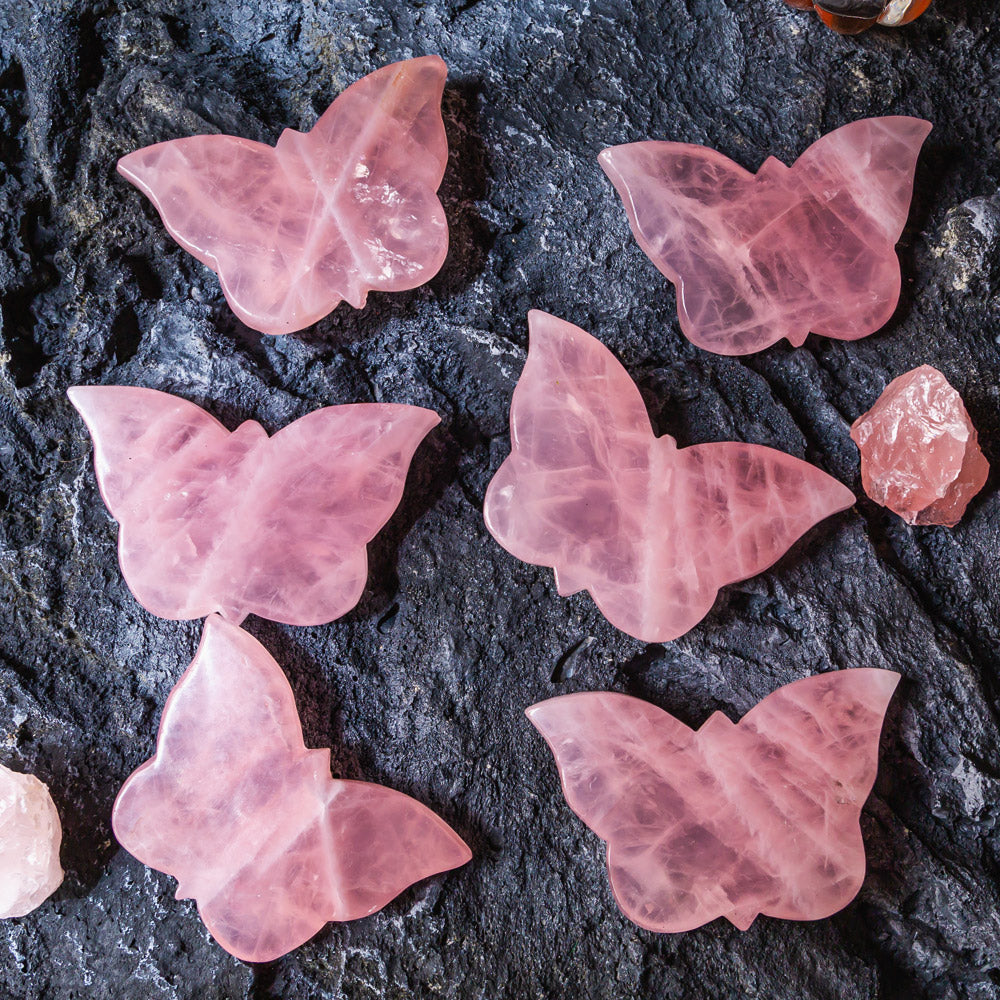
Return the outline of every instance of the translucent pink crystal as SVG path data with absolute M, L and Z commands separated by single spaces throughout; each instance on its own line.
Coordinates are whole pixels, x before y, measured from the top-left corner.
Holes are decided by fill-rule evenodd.
M 210 616 L 194 660 L 169 697 L 161 720 L 156 755 L 127 779 L 113 809 L 113 830 L 121 844 L 141 861 L 178 879 L 177 898 L 193 898 L 210 933 L 228 952 L 245 961 L 270 961 L 299 946 L 329 921 L 352 920 L 374 913 L 415 881 L 464 864 L 472 857 L 468 847 L 448 825 L 415 799 L 377 784 L 331 779 L 329 750 L 306 750 L 290 686 L 276 662 L 252 636 L 217 616 Z
M 684 932 L 722 916 L 744 931 L 759 914 L 794 920 L 817 920 L 840 910 L 857 894 L 865 875 L 865 853 L 859 824 L 860 812 L 876 778 L 880 729 L 899 674 L 878 669 L 854 669 L 808 677 L 778 689 L 735 724 L 717 711 L 696 732 L 662 710 L 636 698 L 614 693 L 576 693 L 536 704 L 526 714 L 553 750 L 569 807 L 607 844 L 607 866 L 616 901 L 629 920 L 656 932 Z
M 63 871 L 60 863 L 61 825 L 58 813 L 46 785 L 33 775 L 13 771 L 0 764 L 0 918 L 20 917 L 37 908 L 63 882 Z
M 984 487 L 990 467 L 978 443 L 977 434 L 959 394 L 938 370 L 925 364 L 891 381 L 873 407 L 852 424 L 851 435 L 861 451 L 861 470 L 864 489 L 870 498 L 895 512 L 910 524 L 955 526 L 964 514 L 969 501 Z
M 849 341 L 864 337 L 884 326 L 896 308 L 902 280 L 895 250 L 909 211 L 916 159 L 932 125 L 910 117 L 888 117 L 857 121 L 820 138 L 790 167 L 770 157 L 755 176 L 710 147 L 651 141 L 608 148 L 598 160 L 620 194 L 636 240 L 660 271 L 677 286 L 678 313 L 683 334 L 697 346 L 720 354 L 735 355 L 757 352 L 784 337 L 798 347 L 810 332 Z
M 735 442 L 712 443 L 679 449 L 671 436 L 656 438 L 639 391 L 623 367 L 601 343 L 577 327 L 536 310 L 529 314 L 530 344 L 527 363 L 513 396 L 511 415 L 512 451 L 488 487 L 484 510 L 487 527 L 502 547 L 526 562 L 554 567 L 559 593 L 565 596 L 586 588 L 611 624 L 646 642 L 662 642 L 682 636 L 708 613 L 721 586 L 756 575 L 774 563 L 802 534 L 825 517 L 854 504 L 853 493 L 830 476 L 806 462 L 767 447 Z
M 440 106 L 447 70 L 439 56 L 428 56 L 389 65 L 361 79 L 341 94 L 307 134 L 286 128 L 275 147 L 227 135 L 203 135 L 160 143 L 129 154 L 119 161 L 118 170 L 152 200 L 168 230 L 185 249 L 218 273 L 225 296 L 236 315 L 249 326 L 266 334 L 281 334 L 301 330 L 325 316 L 343 300 L 361 309 L 370 290 L 401 291 L 425 283 L 440 269 L 448 249 L 448 225 L 437 193 L 447 162 L 447 142 Z
M 122 572 L 135 597 L 153 614 L 172 619 L 198 618 L 217 611 L 238 624 L 249 613 L 290 624 L 313 625 L 332 621 L 356 606 L 367 580 L 367 546 L 400 502 L 410 460 L 420 441 L 440 419 L 433 411 L 408 405 L 360 404 L 327 407 L 306 415 L 270 437 L 258 423 L 248 420 L 232 433 L 198 406 L 167 393 L 135 387 L 73 387 L 68 394 L 94 436 L 97 479 L 110 513 L 120 522 L 119 555 Z

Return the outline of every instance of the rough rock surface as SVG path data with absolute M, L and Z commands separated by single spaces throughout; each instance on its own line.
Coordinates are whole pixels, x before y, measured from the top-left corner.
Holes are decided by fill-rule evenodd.
M 525 357 L 527 309 L 537 306 L 601 334 L 646 392 L 656 428 L 688 443 L 734 438 L 774 446 L 818 464 L 860 493 L 857 452 L 847 432 L 893 377 L 923 362 L 937 366 L 963 396 L 992 466 L 1000 469 L 1000 151 L 1000 35 L 990 3 L 940 0 L 912 26 L 845 39 L 777 0 L 272 0 L 51 0 L 0 4 L 0 422 L 0 740 L 3 762 L 35 773 L 50 786 L 63 820 L 65 883 L 35 914 L 0 924 L 0 996 L 14 998 L 190 998 L 613 997 L 897 1000 L 1000 997 L 1000 501 L 992 478 L 956 529 L 912 528 L 868 500 L 824 523 L 765 575 L 727 589 L 705 621 L 677 643 L 647 646 L 614 630 L 585 595 L 558 599 L 550 571 L 521 564 L 489 539 L 480 514 L 485 485 L 508 452 L 507 404 Z M 251 417 L 272 430 L 322 404 L 380 399 L 434 407 L 445 420 L 417 452 L 402 507 L 373 545 L 369 588 L 357 609 L 335 625 L 300 629 L 249 619 L 248 626 L 289 672 L 310 746 L 332 746 L 336 774 L 380 782 L 418 797 L 454 827 L 475 852 L 469 866 L 407 892 L 370 919 L 329 927 L 285 960 L 254 969 L 212 944 L 191 903 L 173 900 L 174 882 L 133 860 L 110 839 L 110 804 L 123 779 L 151 753 L 163 699 L 193 655 L 201 626 L 151 618 L 131 597 L 115 564 L 116 528 L 96 493 L 88 434 L 64 395 L 68 384 L 130 382 L 183 394 L 232 425 Z M 521 710 L 555 694 L 604 689 L 639 695 L 692 724 L 719 708 L 735 719 L 777 686 L 812 672 L 856 666 L 890 667 L 903 675 L 886 723 L 879 776 L 862 818 L 870 873 L 848 909 L 819 924 L 759 919 L 745 934 L 720 921 L 681 936 L 657 936 L 626 922 L 611 899 L 601 846 L 564 805 L 550 753 Z M 308 128 L 341 88 L 385 61 L 438 51 L 452 67 L 444 104 L 452 158 L 441 190 L 453 241 L 444 269 L 427 287 L 337 310 L 307 334 L 270 339 L 251 333 L 229 313 L 215 276 L 169 239 L 148 203 L 113 171 L 120 154 L 158 140 L 216 129 L 274 143 L 284 125 Z M 918 166 L 914 205 L 903 240 L 904 300 L 886 330 L 855 344 L 818 339 L 737 360 L 699 352 L 679 334 L 673 290 L 639 251 L 595 155 L 605 146 L 651 137 L 707 143 L 752 168 L 771 153 L 789 161 L 821 134 L 863 115 L 921 115 L 936 123 Z

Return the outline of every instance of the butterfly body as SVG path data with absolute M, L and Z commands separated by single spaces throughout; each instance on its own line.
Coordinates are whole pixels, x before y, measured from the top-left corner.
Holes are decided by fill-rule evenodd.
M 529 315 L 531 339 L 527 364 L 514 394 L 511 411 L 512 451 L 488 487 L 484 509 L 487 527 L 500 544 L 525 562 L 553 566 L 560 595 L 587 589 L 611 624 L 646 642 L 663 642 L 683 635 L 707 614 L 722 586 L 754 575 L 771 565 L 800 535 L 821 519 L 854 503 L 851 492 L 819 469 L 774 449 L 738 442 L 718 442 L 679 449 L 671 436 L 656 438 L 639 391 L 621 365 L 601 343 L 577 327 L 541 312 Z
M 864 878 L 865 858 L 859 823 L 860 811 L 874 783 L 882 719 L 899 678 L 894 672 L 862 668 L 814 676 L 788 684 L 763 700 L 737 724 L 716 711 L 696 732 L 659 708 L 638 699 L 610 692 L 567 695 L 534 705 L 526 714 L 553 749 L 568 804 L 607 845 L 608 869 L 614 895 L 624 913 L 639 925 L 661 933 L 691 930 L 721 916 L 745 930 L 759 913 L 791 920 L 819 919 L 838 911 L 855 896 Z
M 196 405 L 156 390 L 128 387 L 74 387 L 69 396 L 86 421 L 95 441 L 95 469 L 108 510 L 120 522 L 119 556 L 123 574 L 135 596 L 152 614 L 175 619 L 201 618 L 215 611 L 237 623 L 250 613 L 292 624 L 320 624 L 342 616 L 357 603 L 367 580 L 366 546 L 398 506 L 411 456 L 423 437 L 440 419 L 430 410 L 397 404 L 356 404 L 322 408 L 270 436 L 256 421 L 246 421 L 233 433 Z
M 645 253 L 678 290 L 678 312 L 682 331 L 695 345 L 719 354 L 736 355 L 759 351 L 784 337 L 798 347 L 810 332 L 851 341 L 872 334 L 889 320 L 898 302 L 901 278 L 895 246 L 903 231 L 911 199 L 916 158 L 931 126 L 918 118 L 892 117 L 855 122 L 821 138 L 790 167 L 771 156 L 754 175 L 715 150 L 696 145 L 651 141 L 613 147 L 602 152 L 598 160 L 622 197 L 633 233 Z
M 300 945 L 329 921 L 353 920 L 373 913 L 415 881 L 466 863 L 472 854 L 448 825 L 415 799 L 380 785 L 331 778 L 329 750 L 306 749 L 291 690 L 280 668 L 255 639 L 218 616 L 208 617 L 198 654 L 168 698 L 161 721 L 156 754 L 127 780 L 116 801 L 111 822 L 118 840 L 141 861 L 178 879 L 177 898 L 194 898 L 212 935 L 231 953 L 247 961 L 270 961 Z
M 204 135 L 167 141 L 129 153 L 119 161 L 118 170 L 152 200 L 169 231 L 184 248 L 218 273 L 230 307 L 249 327 L 276 335 L 303 329 L 326 315 L 342 300 L 363 308 L 369 290 L 396 291 L 413 288 L 428 280 L 440 269 L 449 247 L 447 222 L 437 193 L 447 161 L 447 143 L 440 107 L 447 70 L 441 58 L 429 56 L 390 65 L 358 81 L 337 98 L 309 133 L 286 129 L 274 147 L 234 136 Z

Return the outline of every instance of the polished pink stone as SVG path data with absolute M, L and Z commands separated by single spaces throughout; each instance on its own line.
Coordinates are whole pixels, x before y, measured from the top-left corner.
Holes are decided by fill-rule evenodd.
M 977 434 L 959 394 L 935 368 L 925 364 L 891 381 L 873 407 L 852 424 L 851 435 L 861 451 L 861 470 L 864 489 L 870 498 L 895 512 L 910 524 L 955 526 L 964 514 L 969 501 L 985 486 L 990 467 L 979 445 Z
M 659 708 L 629 696 L 607 692 L 570 694 L 533 705 L 526 714 L 553 750 L 569 807 L 607 844 L 608 871 L 616 901 L 629 920 L 656 932 L 684 932 L 722 916 L 744 931 L 759 914 L 794 920 L 821 919 L 841 909 L 857 894 L 865 875 L 865 852 L 858 818 L 876 777 L 881 723 L 900 675 L 890 671 L 863 668 L 816 675 L 782 687 L 759 703 L 736 724 L 717 711 L 696 732 Z
M 238 624 L 249 613 L 295 625 L 322 624 L 338 618 L 355 606 L 367 581 L 367 545 L 391 516 L 401 498 L 409 463 L 420 441 L 440 419 L 433 411 L 408 405 L 360 404 L 324 407 L 290 424 L 270 438 L 256 421 L 246 421 L 233 433 L 196 405 L 167 393 L 136 387 L 74 387 L 68 392 L 94 438 L 97 479 L 109 512 L 120 522 L 119 553 L 122 572 L 135 597 L 151 613 L 170 619 L 200 618 L 217 611 Z
M 183 247 L 219 274 L 222 288 L 235 314 L 249 326 L 269 335 L 298 331 L 321 319 L 344 300 L 361 309 L 370 290 L 399 291 L 422 285 L 440 269 L 448 249 L 448 225 L 437 193 L 447 162 L 447 140 L 441 114 L 441 101 L 447 70 L 439 56 L 428 56 L 389 65 L 361 79 L 341 94 L 307 134 L 286 128 L 275 147 L 227 135 L 203 135 L 164 142 L 128 154 L 119 161 L 118 170 L 152 200 L 168 230 Z
M 681 330 L 695 345 L 719 354 L 738 355 L 759 351 L 784 337 L 798 347 L 810 332 L 849 341 L 862 338 L 884 326 L 896 308 L 902 279 L 895 250 L 909 211 L 916 160 L 931 124 L 908 116 L 856 121 L 819 139 L 790 167 L 770 157 L 754 175 L 712 148 L 653 140 L 604 149 L 598 160 L 620 194 L 637 241 L 659 270 L 676 285 Z
M 270 961 L 301 945 L 327 922 L 357 919 L 375 912 L 417 880 L 465 864 L 472 856 L 467 846 L 445 822 L 411 797 L 376 784 L 330 778 L 330 750 L 306 750 L 291 688 L 277 663 L 252 636 L 217 616 L 208 617 L 196 657 L 168 698 L 161 720 L 156 755 L 136 771 L 123 786 L 113 809 L 113 829 L 121 845 L 143 862 L 178 879 L 177 898 L 195 898 L 201 916 L 214 938 L 230 953 L 246 961 Z
M 514 393 L 511 412 L 512 452 L 488 487 L 485 504 L 486 526 L 502 546 L 525 562 L 554 567 L 559 593 L 565 596 L 587 588 L 604 615 L 618 628 L 646 642 L 662 642 L 682 636 L 708 613 L 721 586 L 753 576 L 772 565 L 802 534 L 823 518 L 854 504 L 853 493 L 815 466 L 770 448 L 731 441 L 678 448 L 673 437 L 656 438 L 638 388 L 609 350 L 583 330 L 537 310 L 529 314 L 530 344 L 527 363 Z

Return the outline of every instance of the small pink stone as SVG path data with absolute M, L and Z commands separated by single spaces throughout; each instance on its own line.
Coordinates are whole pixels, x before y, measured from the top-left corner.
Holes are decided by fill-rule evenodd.
M 879 739 L 884 716 L 900 675 L 890 671 L 864 668 L 817 675 L 786 685 L 764 699 L 736 724 L 717 711 L 696 732 L 659 708 L 632 697 L 608 692 L 571 694 L 535 704 L 526 713 L 554 752 L 568 806 L 607 844 L 607 864 L 615 900 L 628 918 L 651 931 L 673 933 L 690 930 L 722 916 L 744 931 L 759 914 L 794 920 L 817 920 L 846 907 L 861 887 L 867 862 L 858 820 L 877 773 Z
M 655 265 L 676 286 L 680 325 L 685 336 L 699 347 L 724 355 L 741 355 L 761 350 L 785 337 L 796 347 L 811 333 L 851 341 L 874 333 L 890 319 L 898 302 L 902 274 L 895 249 L 908 216 L 917 156 L 932 127 L 927 121 L 902 116 L 860 120 L 820 138 L 790 167 L 772 157 L 754 175 L 712 148 L 652 140 L 604 149 L 598 161 L 620 194 L 636 240 Z
M 14 771 L 0 764 L 0 919 L 24 916 L 39 906 L 61 883 L 64 875 L 60 862 L 62 831 L 59 816 L 46 784 L 33 775 Z
M 440 111 L 447 70 L 439 56 L 426 56 L 389 65 L 359 80 L 340 95 L 308 133 L 286 128 L 274 146 L 226 135 L 202 135 L 162 142 L 130 153 L 119 160 L 118 171 L 152 200 L 170 234 L 188 251 L 219 274 L 223 292 L 236 315 L 249 326 L 268 335 L 299 331 L 324 317 L 343 300 L 362 309 L 369 290 L 399 291 L 418 287 L 436 274 L 448 253 L 448 225 L 437 191 L 448 161 L 447 139 Z
M 201 916 L 214 938 L 232 955 L 249 962 L 271 961 L 299 946 L 330 921 L 349 921 L 372 914 L 416 881 L 465 864 L 472 856 L 467 846 L 447 824 L 414 798 L 379 785 L 330 777 L 330 750 L 306 749 L 291 688 L 277 663 L 251 635 L 217 616 L 208 617 L 196 656 L 170 695 L 161 718 L 156 754 L 129 777 L 116 800 L 111 821 L 118 841 L 139 860 L 178 879 L 177 898 L 195 898 Z
M 853 423 L 850 434 L 861 452 L 861 472 L 864 489 L 871 499 L 895 512 L 910 524 L 955 526 L 963 516 L 970 501 L 985 485 L 990 467 L 978 443 L 978 436 L 960 396 L 937 369 L 925 364 L 891 381 L 872 408 Z
M 269 436 L 259 423 L 247 420 L 232 432 L 195 404 L 164 392 L 138 387 L 80 386 L 69 389 L 69 398 L 84 419 L 94 439 L 97 480 L 110 513 L 120 523 L 119 558 L 124 578 L 139 602 L 153 614 L 170 619 L 201 618 L 215 611 L 238 624 L 248 613 L 294 625 L 320 625 L 345 615 L 359 600 L 369 575 L 366 547 L 390 517 L 401 499 L 409 464 L 419 443 L 440 418 L 432 410 L 400 404 L 352 404 L 320 408 Z
M 681 637 L 708 613 L 722 586 L 754 576 L 771 566 L 798 538 L 822 519 L 854 504 L 852 491 L 815 466 L 774 449 L 740 442 L 717 442 L 679 448 L 671 436 L 655 436 L 639 389 L 611 352 L 587 332 L 551 315 L 534 310 L 529 315 L 530 342 L 527 362 L 514 393 L 511 409 L 512 452 L 488 486 L 483 510 L 488 530 L 505 549 L 526 562 L 554 567 L 557 590 L 564 596 L 587 589 L 606 618 L 621 630 L 645 642 L 663 642 Z

